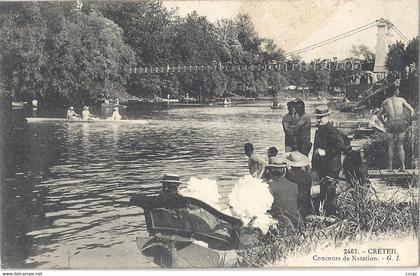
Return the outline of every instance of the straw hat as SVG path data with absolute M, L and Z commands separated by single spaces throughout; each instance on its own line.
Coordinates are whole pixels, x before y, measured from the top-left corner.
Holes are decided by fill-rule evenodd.
M 88 106 L 83 106 L 85 107 L 82 109 L 87 110 L 90 108 Z
M 73 106 L 70 106 L 69 110 L 70 108 L 70 110 L 74 110 Z
M 331 114 L 331 110 L 330 112 L 328 106 L 318 106 L 315 111 L 315 114 L 313 114 L 317 117 L 323 117 Z
M 173 186 L 179 186 L 181 183 L 179 175 L 173 174 L 166 174 L 163 176 L 162 185 L 162 186 L 166 187 Z
M 284 155 L 283 159 L 285 163 L 289 166 L 294 167 L 305 167 L 309 165 L 310 163 L 310 161 L 308 157 L 297 151 L 292 151 L 294 152 L 289 152 Z
M 114 107 L 113 110 L 118 111 L 118 107 Z

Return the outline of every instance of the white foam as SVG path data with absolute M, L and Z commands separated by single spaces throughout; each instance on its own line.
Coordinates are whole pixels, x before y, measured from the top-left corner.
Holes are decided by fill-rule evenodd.
M 276 222 L 270 215 L 266 213 L 271 207 L 274 200 L 272 194 L 270 193 L 268 185 L 260 180 L 249 175 L 239 178 L 228 197 L 229 199 L 230 210 L 233 216 L 240 218 L 244 223 L 246 225 L 250 223 L 253 219 L 252 226 L 255 227 L 260 228 L 264 234 L 267 232 L 270 226 Z
M 217 182 L 216 180 L 209 179 L 205 178 L 201 179 L 193 177 L 191 177 L 187 184 L 187 186 L 178 192 L 183 196 L 192 197 L 200 200 L 206 203 L 215 208 L 217 208 L 220 199 L 220 195 L 218 191 Z

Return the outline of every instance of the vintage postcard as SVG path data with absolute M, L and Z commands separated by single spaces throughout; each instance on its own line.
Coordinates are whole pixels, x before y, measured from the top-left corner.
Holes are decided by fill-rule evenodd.
M 78 0 L 74 1 L 0 1 L 0 60 L 1 268 L 5 275 L 25 275 L 18 273 L 66 269 L 125 269 L 194 268 L 218 269 L 259 268 L 330 268 L 403 267 L 413 269 L 419 265 L 418 229 L 419 225 L 418 192 L 419 1 L 415 0 L 232 0 L 210 1 L 128 0 L 112 1 Z

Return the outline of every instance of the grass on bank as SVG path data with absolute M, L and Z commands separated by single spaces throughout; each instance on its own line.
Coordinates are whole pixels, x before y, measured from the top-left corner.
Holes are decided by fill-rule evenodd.
M 365 244 L 371 241 L 406 239 L 411 236 L 413 241 L 417 239 L 418 225 L 418 202 L 414 194 L 404 202 L 398 201 L 391 198 L 386 201 L 381 201 L 377 198 L 375 190 L 368 184 L 362 185 L 358 184 L 337 196 L 338 217 L 335 224 L 328 220 L 322 219 L 307 221 L 303 229 L 286 222 L 281 222 L 265 236 L 261 238 L 259 246 L 243 250 L 239 254 L 237 266 L 244 267 L 284 266 L 296 263 L 296 259 L 304 259 L 314 252 L 321 250 L 346 248 L 350 244 Z

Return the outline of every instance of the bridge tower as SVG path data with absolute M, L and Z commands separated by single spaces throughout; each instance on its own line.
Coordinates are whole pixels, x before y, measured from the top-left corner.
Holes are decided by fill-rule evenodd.
M 377 73 L 381 74 L 385 73 L 385 65 L 386 59 L 388 52 L 388 45 L 389 47 L 391 32 L 390 34 L 391 24 L 388 19 L 381 18 L 378 23 L 377 26 L 377 37 L 375 53 L 375 57 L 374 72 Z

